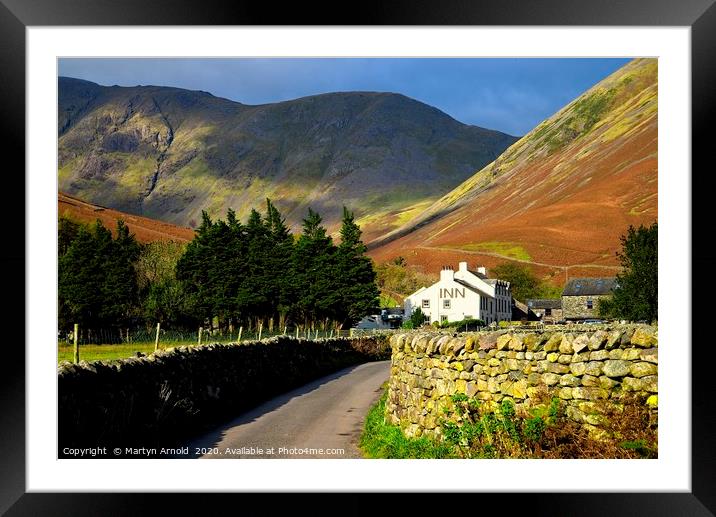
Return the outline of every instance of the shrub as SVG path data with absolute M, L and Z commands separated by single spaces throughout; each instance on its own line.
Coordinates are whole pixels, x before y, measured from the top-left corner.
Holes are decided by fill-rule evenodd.
M 484 327 L 486 323 L 482 320 L 473 318 L 469 318 L 458 321 L 452 322 L 447 321 L 440 324 L 440 328 L 455 328 L 459 330 L 461 328 L 473 329 L 477 330 L 478 327 Z

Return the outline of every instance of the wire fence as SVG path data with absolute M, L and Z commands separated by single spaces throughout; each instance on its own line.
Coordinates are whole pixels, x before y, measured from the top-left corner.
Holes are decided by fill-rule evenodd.
M 188 329 L 160 329 L 157 336 L 157 327 L 153 329 L 146 328 L 124 329 L 78 329 L 76 343 L 73 332 L 58 334 L 57 360 L 59 364 L 66 361 L 77 363 L 81 361 L 101 361 L 146 356 L 158 350 L 181 346 L 194 346 L 212 344 L 240 344 L 280 336 L 288 336 L 309 340 L 329 339 L 339 337 L 359 337 L 390 333 L 384 329 L 347 329 L 343 330 L 331 329 L 277 328 L 239 329 L 231 331 L 226 330 L 197 328 L 196 332 Z
M 377 329 L 314 329 L 297 327 L 246 329 L 241 327 L 232 331 L 215 329 L 164 329 L 160 327 L 159 331 L 158 342 L 163 347 L 177 344 L 236 343 L 234 342 L 255 340 L 284 335 L 304 339 L 321 339 L 337 337 L 347 337 L 369 335 L 386 331 Z M 107 345 L 156 343 L 157 339 L 157 328 L 143 328 L 129 329 L 80 329 L 78 333 L 78 345 Z M 74 332 L 58 333 L 58 345 L 74 345 Z

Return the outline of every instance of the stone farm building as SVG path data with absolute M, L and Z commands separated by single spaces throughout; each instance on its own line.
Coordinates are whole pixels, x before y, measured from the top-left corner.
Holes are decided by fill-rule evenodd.
M 541 321 L 552 323 L 563 320 L 561 299 L 527 299 L 527 306 L 530 312 L 534 314 Z
M 561 300 L 562 314 L 563 319 L 570 321 L 598 318 L 597 308 L 599 299 L 610 297 L 616 285 L 616 278 L 575 278 L 570 280 L 565 286 L 563 291 Z
M 429 287 L 423 287 L 406 298 L 404 302 L 405 318 L 409 317 L 419 307 L 430 322 L 458 321 L 470 318 L 482 319 L 486 324 L 502 321 L 511 321 L 512 300 L 509 282 L 488 278 L 485 267 L 479 267 L 474 271 L 468 269 L 467 262 L 460 262 L 457 272 L 448 266 L 443 268 L 438 282 Z

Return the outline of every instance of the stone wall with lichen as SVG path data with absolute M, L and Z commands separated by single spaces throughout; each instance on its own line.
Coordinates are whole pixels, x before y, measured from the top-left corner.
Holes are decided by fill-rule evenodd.
M 63 451 L 67 448 L 106 447 L 110 449 L 130 447 L 170 447 L 191 434 L 208 430 L 224 419 L 233 417 L 265 400 L 345 367 L 372 360 L 387 359 L 390 355 L 387 334 L 363 337 L 310 340 L 281 337 L 231 344 L 211 344 L 195 347 L 180 347 L 156 352 L 146 357 L 73 364 L 66 362 L 58 365 L 58 419 L 59 457 L 65 457 Z
M 595 433 L 599 432 L 600 416 L 596 408 L 598 401 L 617 402 L 625 393 L 633 394 L 655 403 L 658 389 L 658 330 L 655 326 L 631 325 L 592 327 L 571 325 L 524 332 L 514 329 L 499 331 L 458 334 L 416 332 L 393 335 L 390 340 L 392 351 L 392 362 L 386 411 L 386 421 L 400 426 L 407 436 L 440 435 L 440 423 L 444 408 L 449 407 L 452 394 L 461 393 L 495 405 L 505 398 L 512 399 L 516 407 L 527 409 L 545 395 L 559 397 L 564 404 L 566 416 Z

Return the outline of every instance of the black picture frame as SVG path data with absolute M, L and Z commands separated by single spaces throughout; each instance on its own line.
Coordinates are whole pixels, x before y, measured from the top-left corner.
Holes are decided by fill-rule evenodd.
M 25 30 L 27 26 L 106 25 L 457 25 L 690 26 L 692 38 L 692 133 L 693 169 L 701 172 L 691 175 L 692 197 L 692 236 L 711 236 L 708 197 L 698 202 L 699 196 L 712 196 L 715 176 L 708 168 L 716 100 L 716 8 L 713 0 L 547 0 L 432 1 L 363 2 L 346 14 L 345 5 L 334 3 L 332 7 L 295 3 L 277 7 L 269 3 L 180 0 L 0 0 L 0 121 L 3 155 L 16 159 L 14 167 L 5 166 L 3 182 L 11 204 L 3 234 L 6 243 L 0 261 L 6 276 L 6 296 L 12 292 L 12 302 L 2 316 L 12 325 L 11 342 L 4 343 L 0 421 L 0 511 L 9 515 L 110 515 L 142 514 L 161 498 L 162 514 L 211 514 L 204 496 L 191 498 L 191 494 L 109 494 L 25 493 L 25 351 L 17 345 L 21 321 L 25 321 L 24 280 L 18 271 L 31 276 L 25 265 L 25 227 L 16 215 L 24 212 L 25 120 Z M 709 304 L 705 297 L 714 292 L 713 268 L 716 264 L 716 256 L 704 238 L 691 244 L 692 273 L 675 272 L 683 276 L 685 309 L 681 317 L 693 319 L 692 341 L 704 346 L 692 346 L 692 489 L 690 493 L 652 493 L 472 494 L 479 499 L 479 508 L 487 509 L 495 503 L 509 514 L 527 512 L 532 515 L 686 515 L 703 516 L 716 514 L 716 448 L 711 441 L 716 427 L 716 406 L 709 381 L 713 374 L 713 363 L 709 353 L 708 328 L 696 325 L 687 303 L 700 308 L 707 326 Z M 350 494 L 341 503 L 342 513 L 361 514 L 375 511 L 374 495 Z M 260 498 L 264 505 L 266 494 L 215 494 L 209 504 L 218 513 L 223 505 L 239 502 L 242 508 Z M 402 515 L 424 510 L 425 497 L 401 498 Z M 313 508 L 318 513 L 333 513 L 325 501 Z M 672 171 L 688 179 L 689 171 Z M 301 503 L 309 494 L 293 495 Z M 692 278 L 699 278 L 698 289 L 693 286 Z M 683 344 L 686 350 L 691 344 L 687 337 Z

